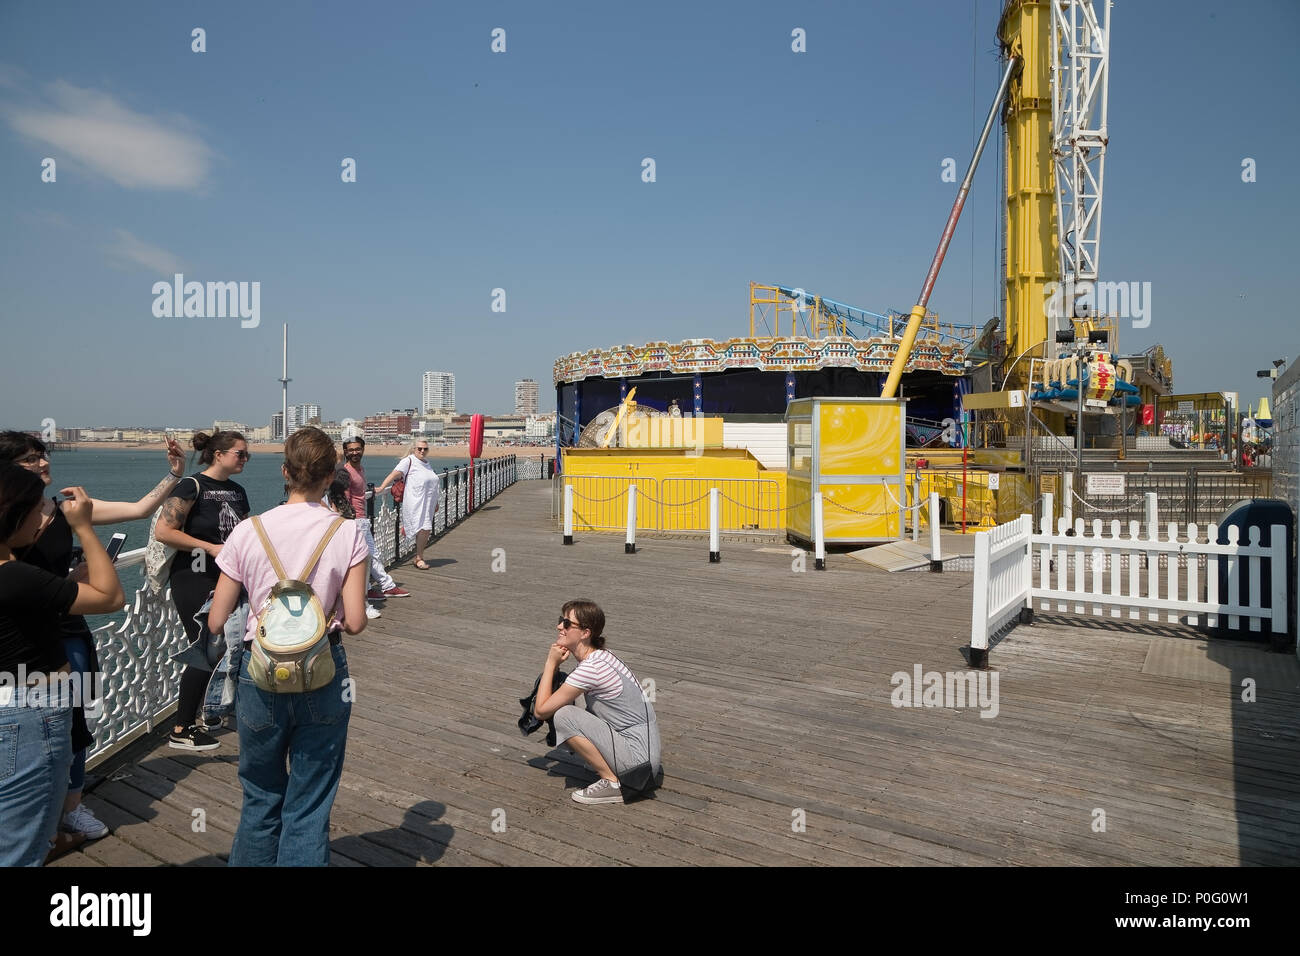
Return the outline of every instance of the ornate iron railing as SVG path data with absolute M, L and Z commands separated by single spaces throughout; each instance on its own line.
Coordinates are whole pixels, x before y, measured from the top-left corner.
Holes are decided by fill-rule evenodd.
M 182 666 L 170 660 L 188 644 L 185 632 L 168 589 L 155 596 L 146 585 L 137 590 L 120 623 L 111 623 L 92 629 L 103 676 L 103 696 L 86 716 L 96 739 L 87 760 L 93 766 L 171 717 L 177 703 Z M 514 456 L 480 460 L 473 465 L 443 470 L 439 475 L 439 504 L 430 541 L 436 540 L 483 504 L 525 475 L 539 477 L 546 472 L 546 462 L 534 460 L 522 463 Z M 389 491 L 376 498 L 371 485 L 366 508 L 372 520 L 376 547 L 386 566 L 402 560 L 414 551 L 415 539 L 404 534 Z M 116 564 L 119 571 L 143 565 L 145 548 L 123 553 Z M 473 479 L 473 506 L 470 497 L 471 474 Z

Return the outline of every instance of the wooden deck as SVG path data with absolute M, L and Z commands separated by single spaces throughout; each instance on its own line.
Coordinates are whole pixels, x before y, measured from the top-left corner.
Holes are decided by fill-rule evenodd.
M 550 484 L 532 481 L 513 487 L 433 546 L 430 572 L 401 567 L 397 576 L 416 596 L 392 602 L 348 648 L 357 690 L 344 773 L 332 817 L 334 865 L 623 864 L 1086 864 L 1090 865 L 1293 864 L 1300 862 L 1300 748 L 1296 727 L 1300 674 L 1294 658 L 1210 641 L 1208 658 L 1224 664 L 1164 677 L 1171 640 L 1200 651 L 1207 643 L 1186 629 L 1053 618 L 1015 629 L 991 654 L 1000 679 L 998 716 L 982 720 L 978 710 L 892 707 L 893 672 L 966 670 L 971 574 L 886 573 L 833 554 L 827 572 L 794 572 L 788 547 L 725 541 L 722 564 L 708 565 L 706 540 L 642 539 L 640 554 L 625 557 L 621 535 L 588 535 L 564 548 L 549 518 Z M 527 693 L 545 658 L 560 603 L 573 596 L 590 596 L 607 610 L 610 645 L 645 680 L 654 680 L 667 780 L 655 799 L 622 806 L 577 806 L 567 792 L 592 778 L 571 758 L 517 732 L 518 698 Z M 228 731 L 215 755 L 185 755 L 154 738 L 107 774 L 86 800 L 114 832 L 54 865 L 223 864 L 240 814 L 236 734 Z M 1257 703 L 1241 702 L 1243 678 L 1257 678 Z M 492 571 L 496 548 L 504 549 L 506 571 Z

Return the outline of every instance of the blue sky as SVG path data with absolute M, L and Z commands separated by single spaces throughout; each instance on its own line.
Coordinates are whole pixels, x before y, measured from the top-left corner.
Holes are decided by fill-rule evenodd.
M 263 425 L 279 404 L 281 323 L 291 324 L 291 401 L 315 401 L 331 419 L 417 404 L 424 369 L 453 370 L 462 411 L 508 412 L 516 378 L 539 380 L 544 408 L 553 408 L 552 361 L 586 347 L 745 334 L 749 281 L 795 285 L 876 311 L 913 304 L 956 188 L 939 177 L 945 156 L 963 170 L 997 81 L 995 2 L 642 4 L 32 3 L 0 4 L 0 289 L 0 316 L 11 357 L 1 386 L 5 425 L 200 424 L 220 416 Z M 1264 393 L 1253 373 L 1277 357 L 1300 358 L 1293 289 L 1300 137 L 1295 128 L 1297 3 L 1254 3 L 1249 17 L 1220 2 L 1119 3 L 1113 11 L 1110 124 L 1101 260 L 1104 279 L 1152 282 L 1152 326 L 1124 332 L 1125 352 L 1161 342 L 1173 357 L 1178 391 L 1238 389 L 1247 401 Z M 979 323 L 997 312 L 995 155 L 989 152 L 930 304 L 946 321 Z M 242 329 L 237 318 L 155 318 L 152 285 L 177 271 L 194 280 L 261 282 L 260 327 Z M 357 160 L 357 183 L 340 181 L 343 157 Z M 41 160 L 56 158 L 57 182 L 41 182 Z M 191 52 L 192 28 L 205 28 L 207 53 Z M 807 53 L 791 52 L 793 28 L 807 31 Z M 1256 160 L 1257 182 L 1241 182 L 1242 158 Z M 641 182 L 642 158 L 656 160 L 656 183 Z M 506 30 L 506 53 L 491 52 L 491 30 Z M 506 312 L 492 312 L 492 289 L 506 289 Z

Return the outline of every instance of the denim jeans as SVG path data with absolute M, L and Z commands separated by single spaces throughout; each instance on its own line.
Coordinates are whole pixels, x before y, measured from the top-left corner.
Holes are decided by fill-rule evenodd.
M 45 860 L 58 827 L 67 790 L 72 759 L 71 740 L 72 707 L 68 706 L 42 706 L 57 702 L 29 693 L 23 701 L 23 688 L 5 688 L 7 698 L 0 710 L 0 867 L 20 866 L 39 867 Z M 25 706 L 16 705 L 22 699 Z
M 81 673 L 81 687 L 90 688 L 94 686 L 95 673 L 90 669 L 92 665 L 90 650 L 87 646 L 85 637 L 64 637 L 61 641 L 72 672 Z M 69 791 L 80 792 L 84 789 L 86 771 L 87 749 L 83 748 L 73 752 L 69 787 Z
M 329 861 L 329 817 L 342 771 L 352 695 L 346 657 L 341 644 L 330 647 L 336 669 L 334 681 L 315 692 L 275 694 L 260 690 L 247 675 L 251 653 L 243 653 L 235 705 L 240 745 L 239 776 L 244 794 L 240 820 L 229 860 L 231 866 L 326 866 Z

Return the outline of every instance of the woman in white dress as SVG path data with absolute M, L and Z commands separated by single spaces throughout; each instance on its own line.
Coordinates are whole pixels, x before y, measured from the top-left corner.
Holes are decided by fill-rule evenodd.
M 414 535 L 416 543 L 414 566 L 422 570 L 430 569 L 424 558 L 424 552 L 434 524 L 434 518 L 440 504 L 440 483 L 437 473 L 428 463 L 428 440 L 421 439 L 414 442 L 406 457 L 400 460 L 394 470 L 386 477 L 375 493 L 380 494 L 401 478 L 405 481 L 405 490 L 401 508 L 402 525 L 407 537 Z

